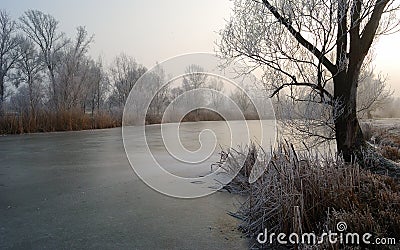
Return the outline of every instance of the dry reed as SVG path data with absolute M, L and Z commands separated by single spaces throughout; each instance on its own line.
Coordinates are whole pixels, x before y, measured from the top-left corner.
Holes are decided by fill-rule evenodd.
M 337 222 L 342 221 L 347 223 L 349 232 L 362 234 L 368 232 L 375 237 L 394 237 L 400 240 L 400 185 L 393 178 L 373 174 L 360 168 L 357 164 L 349 165 L 339 158 L 328 152 L 323 153 L 311 150 L 298 152 L 288 143 L 281 143 L 272 153 L 271 162 L 265 157 L 265 152 L 258 151 L 254 144 L 242 152 L 231 153 L 227 161 L 230 171 L 240 168 L 240 172 L 230 184 L 225 187 L 228 191 L 243 195 L 245 201 L 240 203 L 238 211 L 230 214 L 242 220 L 239 227 L 245 235 L 252 239 L 252 248 L 260 248 L 265 247 L 255 241 L 258 234 L 266 229 L 272 233 L 314 233 L 318 235 L 329 230 L 335 231 Z M 359 246 L 329 245 L 327 241 L 324 245 L 310 245 L 285 246 L 290 248 L 301 249 L 336 249 L 365 247 Z M 267 166 L 266 170 L 260 179 L 250 185 L 247 180 L 253 164 Z M 238 166 L 241 157 L 246 157 L 244 166 Z M 279 245 L 267 246 L 270 249 Z M 381 245 L 378 249 L 383 249 Z

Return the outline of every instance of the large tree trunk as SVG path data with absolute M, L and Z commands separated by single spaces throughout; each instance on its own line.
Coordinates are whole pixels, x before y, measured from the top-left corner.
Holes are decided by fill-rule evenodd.
M 360 66 L 358 65 L 349 68 L 347 72 L 345 71 L 339 73 L 334 79 L 334 99 L 341 105 L 334 110 L 336 136 L 337 148 L 338 153 L 342 154 L 345 161 L 352 162 L 356 160 L 358 153 L 362 147 L 366 145 L 357 115 L 357 102 L 356 104 L 357 96 L 357 89 L 360 70 Z
M 339 73 L 334 79 L 334 97 L 341 105 L 339 110 L 334 110 L 337 148 L 338 153 L 341 154 L 346 162 L 356 162 L 364 168 L 369 170 L 374 173 L 382 175 L 387 175 L 400 179 L 400 169 L 399 165 L 385 158 L 379 153 L 369 144 L 365 141 L 357 115 L 356 104 L 357 90 L 359 74 L 359 67 L 349 67 L 348 71 Z

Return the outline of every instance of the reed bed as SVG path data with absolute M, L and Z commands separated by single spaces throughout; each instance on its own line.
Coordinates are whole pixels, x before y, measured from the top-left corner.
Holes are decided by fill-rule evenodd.
M 72 111 L 48 112 L 43 111 L 33 115 L 28 115 L 24 114 L 16 115 L 6 115 L 0 116 L 0 134 L 17 134 L 41 132 L 68 131 L 79 130 L 98 129 L 118 127 L 121 126 L 121 119 L 119 115 L 114 115 L 107 112 L 100 112 L 93 114 L 84 113 L 79 110 L 70 110 Z
M 293 145 L 286 142 L 281 144 L 275 149 L 268 153 L 252 145 L 240 151 L 230 151 L 230 156 L 227 160 L 228 171 L 234 171 L 240 169 L 239 173 L 231 183 L 224 188 L 231 192 L 242 195 L 244 199 L 238 206 L 238 211 L 229 214 L 241 220 L 239 227 L 243 233 L 251 239 L 251 248 L 256 249 L 268 248 L 315 249 L 360 249 L 367 246 L 347 246 L 338 244 L 330 245 L 328 241 L 320 245 L 260 245 L 255 240 L 258 234 L 266 229 L 271 233 L 284 233 L 288 235 L 292 233 L 309 233 L 313 232 L 319 235 L 330 230 L 335 232 L 337 223 L 342 221 L 346 222 L 348 227 L 347 231 L 354 233 L 371 233 L 375 237 L 394 237 L 400 240 L 400 187 L 398 182 L 390 177 L 373 174 L 366 170 L 362 169 L 356 164 L 347 164 L 340 158 L 328 151 L 308 150 L 296 151 Z M 255 182 L 251 184 L 247 181 L 253 165 L 258 168 L 266 166 L 264 174 Z M 375 248 L 368 245 L 368 249 L 385 249 L 383 245 Z M 245 163 L 242 167 L 237 164 L 244 159 Z M 399 249 L 398 245 L 391 249 Z

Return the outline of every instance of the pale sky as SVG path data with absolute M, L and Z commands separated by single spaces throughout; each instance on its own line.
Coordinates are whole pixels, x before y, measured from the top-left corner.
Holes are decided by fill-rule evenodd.
M 60 30 L 72 37 L 77 26 L 85 26 L 90 34 L 95 34 L 95 42 L 92 46 L 90 53 L 95 58 L 102 56 L 105 62 L 111 62 L 114 57 L 122 52 L 134 57 L 138 62 L 148 67 L 152 67 L 156 63 L 181 54 L 195 52 L 212 52 L 216 50 L 215 43 L 218 39 L 218 31 L 224 27 L 225 20 L 229 18 L 232 6 L 232 2 L 228 0 L 204 0 L 200 1 L 188 0 L 144 0 L 140 1 L 118 0 L 111 1 L 99 0 L 73 0 L 65 1 L 43 0 L 1 0 L 0 8 L 8 10 L 14 18 L 21 16 L 26 9 L 37 9 L 52 15 L 60 22 Z M 377 71 L 388 76 L 391 89 L 395 90 L 395 95 L 400 97 L 400 33 L 380 38 L 376 48 L 376 58 L 375 63 Z

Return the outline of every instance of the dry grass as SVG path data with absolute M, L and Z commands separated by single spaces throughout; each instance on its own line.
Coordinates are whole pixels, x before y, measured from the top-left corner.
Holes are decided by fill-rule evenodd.
M 372 144 L 377 147 L 378 151 L 385 157 L 391 160 L 396 162 L 400 162 L 400 126 L 391 125 L 381 126 L 374 125 L 371 123 L 362 123 L 362 129 L 364 134 L 364 138 Z
M 240 153 L 233 154 L 228 163 L 231 169 L 239 168 L 235 163 L 242 157 L 247 157 L 245 167 L 227 188 L 229 191 L 243 194 L 246 198 L 234 216 L 243 220 L 239 227 L 254 243 L 253 248 L 262 248 L 255 241 L 257 235 L 267 228 L 269 233 L 309 233 L 314 232 L 318 235 L 329 230 L 335 231 L 337 222 L 342 221 L 347 223 L 349 232 L 362 234 L 366 232 L 372 233 L 376 237 L 393 237 L 400 238 L 400 185 L 391 178 L 372 174 L 356 165 L 349 165 L 330 154 L 323 154 L 313 151 L 296 152 L 292 146 L 286 143 L 280 145 L 272 154 L 272 159 L 268 165 L 267 170 L 258 181 L 250 185 L 247 181 L 249 169 L 248 163 L 265 164 L 264 160 L 258 160 L 255 146 L 250 147 L 250 156 Z M 345 247 L 343 245 L 323 245 L 313 246 L 313 249 L 340 249 Z M 308 249 L 312 246 L 287 246 L 301 249 Z M 268 245 L 268 250 L 272 246 Z
M 0 134 L 16 134 L 40 132 L 68 131 L 77 130 L 97 129 L 117 127 L 121 125 L 121 120 L 119 117 L 115 117 L 106 112 L 100 112 L 93 115 L 91 114 L 86 114 L 79 110 L 67 111 L 55 113 L 56 112 L 41 112 L 34 116 L 26 115 L 9 115 L 0 117 Z

